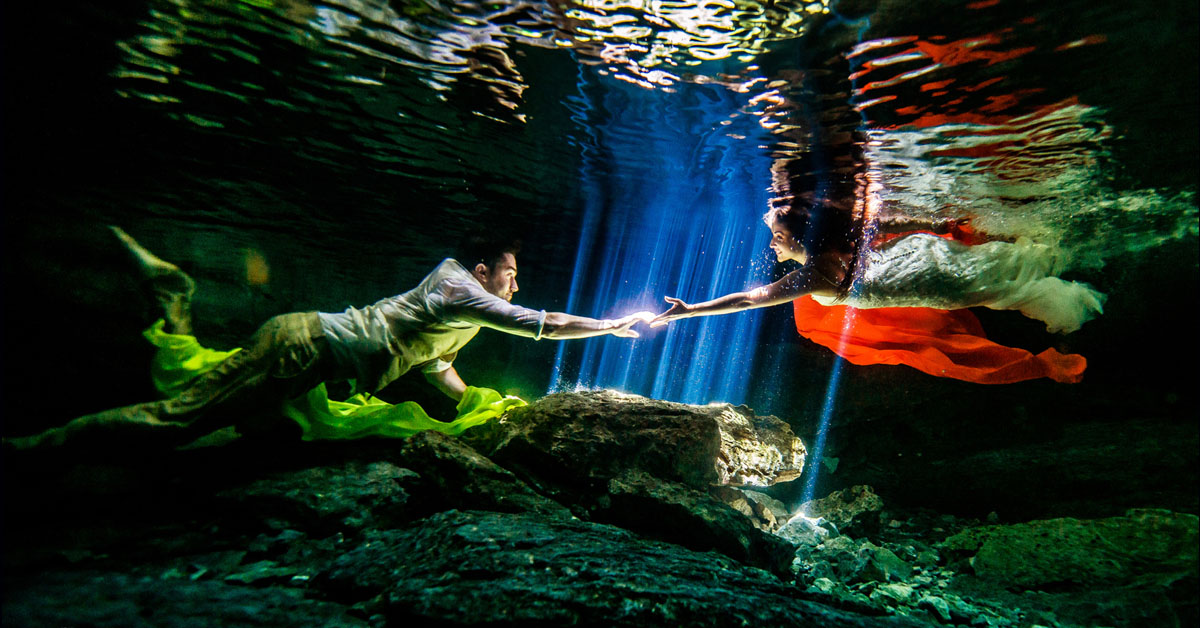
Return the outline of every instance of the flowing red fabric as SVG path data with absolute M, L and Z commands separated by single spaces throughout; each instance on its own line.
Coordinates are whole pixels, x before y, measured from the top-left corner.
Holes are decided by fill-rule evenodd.
M 946 310 L 912 307 L 858 309 L 847 306 L 823 306 L 807 295 L 793 301 L 796 327 L 800 335 L 830 349 L 843 358 L 856 365 L 887 364 L 904 364 L 931 375 L 984 384 L 1003 384 L 1047 377 L 1062 383 L 1079 383 L 1086 366 L 1086 358 L 1076 354 L 1063 354 L 1051 348 L 1036 355 L 1023 349 L 1005 346 L 988 340 L 976 316 L 968 310 Z

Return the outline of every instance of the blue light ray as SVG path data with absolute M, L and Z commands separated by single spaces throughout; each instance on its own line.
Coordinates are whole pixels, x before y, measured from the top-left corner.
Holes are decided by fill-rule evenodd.
M 828 430 L 833 414 L 843 366 L 846 360 L 835 355 L 830 377 L 827 385 L 815 439 L 809 451 L 809 464 L 811 470 L 807 476 L 800 500 L 801 504 L 809 502 L 815 497 L 816 488 Z M 852 308 L 846 310 L 846 314 L 843 324 L 842 335 L 843 341 L 838 353 L 845 349 L 845 340 L 854 326 L 855 312 Z
M 601 85 L 589 69 L 582 69 L 574 117 L 586 130 L 586 147 L 582 180 L 584 218 L 568 301 L 569 311 L 606 319 L 644 309 L 661 311 L 667 308 L 662 296 L 676 296 L 692 303 L 764 283 L 770 267 L 747 263 L 767 248 L 769 233 L 759 220 L 767 205 L 770 159 L 758 146 L 765 143 L 764 132 L 752 116 L 741 116 L 733 124 L 723 125 L 749 98 L 715 86 L 681 85 L 675 94 L 655 92 L 605 79 Z M 641 339 L 595 338 L 563 345 L 558 351 L 550 390 L 584 387 L 609 387 L 693 404 L 718 400 L 744 403 L 751 373 L 762 316 L 753 312 L 678 321 L 663 328 L 644 331 Z
M 834 412 L 842 371 L 845 361 L 840 355 L 844 351 L 845 343 L 854 324 L 855 316 L 853 309 L 848 309 L 843 324 L 842 336 L 843 342 L 836 353 L 829 381 L 827 385 L 815 439 L 808 451 L 808 457 L 810 469 L 802 493 L 800 503 L 802 505 L 814 499 L 829 426 Z M 870 25 L 870 20 L 866 17 L 856 20 L 849 20 L 834 12 L 836 22 L 856 25 L 857 41 L 861 44 Z M 867 224 L 857 246 L 861 247 L 873 238 L 873 225 Z M 852 93 L 857 92 L 857 80 L 851 77 Z M 864 126 L 866 125 L 866 114 L 860 109 L 859 114 Z

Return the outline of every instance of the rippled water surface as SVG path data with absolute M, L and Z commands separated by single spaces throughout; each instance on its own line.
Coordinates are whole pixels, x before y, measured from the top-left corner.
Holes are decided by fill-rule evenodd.
M 118 221 L 161 234 L 172 219 L 229 229 L 265 230 L 321 254 L 360 246 L 367 264 L 322 275 L 325 309 L 384 296 L 338 292 L 338 272 L 376 278 L 405 263 L 429 267 L 447 239 L 483 217 L 527 232 L 527 252 L 541 278 L 525 284 L 529 305 L 602 316 L 659 304 L 664 293 L 697 300 L 768 280 L 777 270 L 768 260 L 760 216 L 772 202 L 816 203 L 867 216 L 964 217 L 987 233 L 1030 237 L 1062 248 L 1065 272 L 1094 282 L 1121 257 L 1197 239 L 1197 24 L 1195 3 L 962 1 L 444 2 L 429 0 L 152 0 L 98 5 L 66 3 L 13 9 L 6 23 L 6 145 L 21 160 L 8 170 L 10 234 L 65 208 L 96 221 Z M 723 317 L 634 343 L 591 341 L 558 349 L 551 385 L 610 385 L 687 401 L 745 400 L 762 319 Z

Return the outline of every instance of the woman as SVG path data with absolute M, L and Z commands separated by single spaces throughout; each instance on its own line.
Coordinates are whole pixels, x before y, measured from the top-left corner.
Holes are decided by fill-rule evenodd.
M 789 207 L 768 211 L 765 221 L 772 231 L 771 247 L 779 261 L 795 261 L 802 266 L 769 285 L 693 305 L 667 296 L 671 308 L 651 321 L 652 327 L 687 317 L 715 315 L 793 302 L 798 331 L 856 364 L 907 364 L 930 374 L 983 383 L 1005 383 L 1043 377 L 1065 382 L 1078 382 L 1087 363 L 1081 356 L 1061 354 L 1051 349 L 1037 355 L 988 341 L 976 318 L 964 309 L 977 306 L 1016 310 L 1045 323 L 1051 332 L 1071 332 L 1102 311 L 1104 295 L 1083 284 L 1052 277 L 1057 259 L 1050 248 L 1024 240 L 986 242 L 972 246 L 928 231 L 954 236 L 953 223 L 927 224 L 919 232 L 915 223 L 892 222 L 879 224 L 872 245 L 854 249 L 837 229 L 834 237 L 822 239 L 809 214 Z

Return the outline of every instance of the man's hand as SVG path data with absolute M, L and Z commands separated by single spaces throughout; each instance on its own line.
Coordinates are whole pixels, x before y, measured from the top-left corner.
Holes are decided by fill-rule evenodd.
M 615 326 L 610 332 L 612 335 L 629 338 L 634 338 L 641 337 L 639 333 L 630 328 L 640 322 L 650 322 L 655 316 L 652 312 L 646 311 L 641 311 L 609 322 Z
M 670 308 L 665 312 L 653 318 L 649 322 L 652 328 L 665 325 L 671 321 L 691 316 L 692 306 L 679 299 L 672 297 L 664 297 L 665 301 L 672 304 Z

